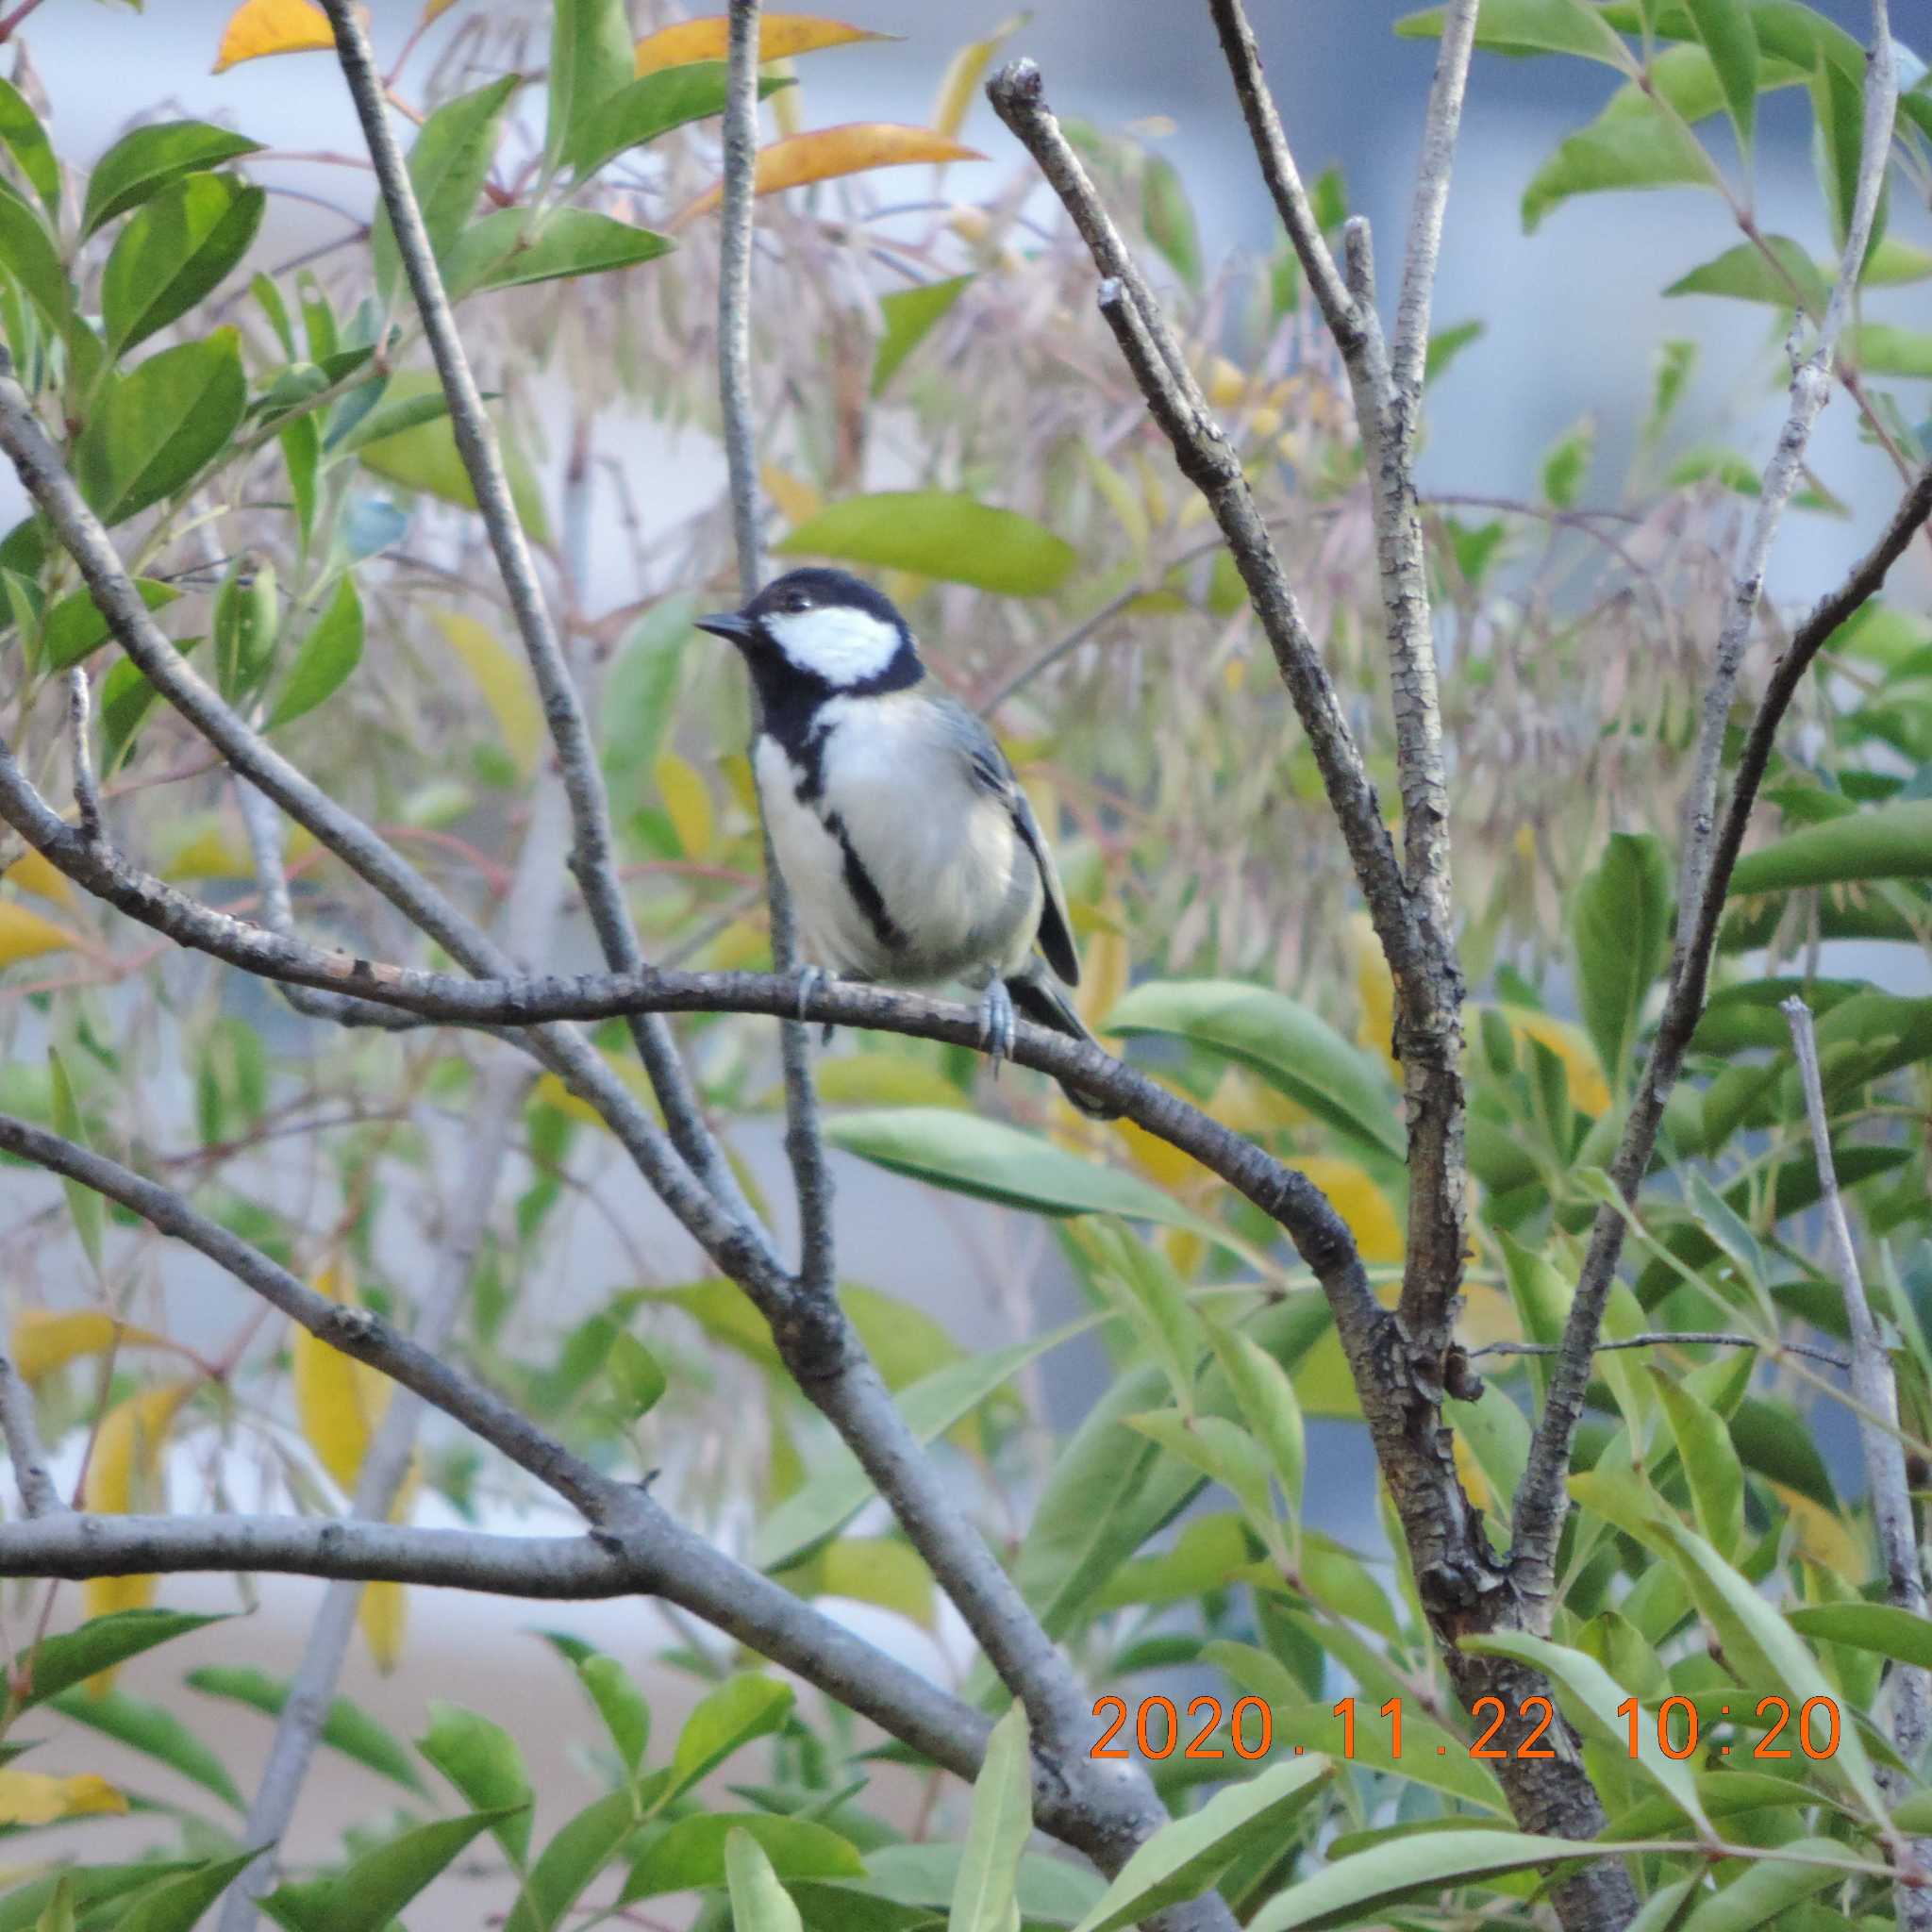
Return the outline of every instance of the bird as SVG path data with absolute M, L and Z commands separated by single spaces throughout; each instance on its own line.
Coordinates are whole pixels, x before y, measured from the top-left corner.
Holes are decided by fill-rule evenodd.
M 796 568 L 770 582 L 739 610 L 696 618 L 696 627 L 733 644 L 745 662 L 759 703 L 751 760 L 774 855 L 792 903 L 805 955 L 800 1003 L 824 976 L 918 987 L 958 981 L 979 993 L 983 1043 L 997 1068 L 1015 1043 L 1015 1014 L 1081 1041 L 1093 1040 L 1058 983 L 1077 987 L 1080 967 L 1061 881 L 1047 840 L 996 739 L 976 715 L 931 685 L 910 626 L 887 596 L 856 575 L 837 568 Z M 1119 1110 L 1069 1080 L 1059 1082 L 1071 1104 L 1091 1119 L 1117 1119 Z

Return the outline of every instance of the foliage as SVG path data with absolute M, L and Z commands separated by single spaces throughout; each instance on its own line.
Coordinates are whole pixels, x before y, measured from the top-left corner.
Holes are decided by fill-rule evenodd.
M 322 1733 L 393 1806 L 264 1902 L 292 1932 L 382 1928 L 458 1859 L 489 1859 L 511 1932 L 605 1905 L 700 1893 L 707 1924 L 1105 1931 L 1213 1886 L 1256 1927 L 1539 1910 L 1553 1861 L 1575 1849 L 1510 1829 L 1481 1720 L 1459 1706 L 1399 1537 L 1311 1522 L 1314 1425 L 1360 1407 L 1312 1277 L 1252 1205 L 1140 1128 L 1102 1128 L 956 1049 L 902 1040 L 848 1041 L 822 1066 L 828 1140 L 867 1163 L 1041 1219 L 1087 1301 L 1085 1319 L 977 1357 L 895 1293 L 856 1283 L 845 1296 L 908 1423 L 991 1520 L 1014 1525 L 1012 1574 L 1096 1695 L 1119 1706 L 1175 1818 L 1108 1885 L 1038 1850 L 1018 1708 L 1001 1717 L 972 1795 L 929 1842 L 881 1775 L 883 1757 L 941 1774 L 722 1649 L 681 1643 L 659 1660 L 705 1694 L 675 1733 L 625 1660 L 550 1632 L 591 1794 L 534 1831 L 517 1732 L 482 1688 L 408 1739 L 339 1698 Z M 867 169 L 972 159 L 949 80 L 928 123 L 799 130 L 762 157 L 757 400 L 778 554 L 838 558 L 875 572 L 1000 721 L 1043 822 L 1057 830 L 1088 970 L 1080 1008 L 1166 1080 L 1318 1180 L 1354 1228 L 1379 1287 L 1399 1274 L 1403 1132 L 1386 972 L 1345 970 L 1348 891 L 1315 774 L 1224 554 L 1172 479 L 1089 318 L 1087 259 L 976 174 L 922 226 L 880 219 L 883 277 L 852 236 L 880 203 Z M 1692 1927 L 1870 1916 L 1886 1908 L 1886 1847 L 1932 1807 L 1870 1714 L 1888 1660 L 1932 1661 L 1932 1631 L 1884 1602 L 1868 1511 L 1813 1441 L 1833 1382 L 1803 1349 L 1845 1339 L 1839 1291 L 1814 1238 L 1819 1194 L 1795 1070 L 1777 1000 L 1802 989 L 1818 1015 L 1840 1177 L 1845 1186 L 1902 1390 L 1899 1427 L 1921 1484 L 1932 1461 L 1932 1001 L 1820 974 L 1819 945 L 1858 939 L 1904 958 L 1932 941 L 1932 621 L 1874 604 L 1829 645 L 1803 750 L 1779 753 L 1767 794 L 1780 822 L 1738 868 L 1720 981 L 1667 1119 L 1673 1187 L 1645 1197 L 1610 1337 L 1648 1350 L 1605 1353 L 1591 1392 L 1549 1636 L 1481 1641 L 1542 1674 L 1624 1842 L 1651 1917 Z M 545 776 L 542 710 L 500 593 L 478 566 L 475 498 L 381 222 L 320 262 L 259 268 L 247 136 L 191 120 L 128 132 L 84 171 L 21 91 L 0 89 L 0 327 L 92 505 L 181 651 L 327 788 L 484 909 L 506 893 Z M 1670 956 L 1670 842 L 1695 695 L 1756 469 L 1675 427 L 1693 358 L 1660 351 L 1657 398 L 1620 500 L 1593 503 L 1588 423 L 1506 511 L 1424 507 L 1446 663 L 1471 1012 L 1470 1167 L 1480 1190 L 1462 1335 L 1488 1384 L 1452 1405 L 1455 1456 L 1496 1538 Z M 668 435 L 714 430 L 716 28 L 685 22 L 635 46 L 620 8 L 569 4 L 546 48 L 483 15 L 453 23 L 421 92 L 410 170 L 466 337 L 502 372 L 493 402 L 523 520 L 600 690 L 596 713 L 632 909 L 648 957 L 761 964 L 769 941 L 753 905 L 761 858 L 730 666 L 699 650 L 694 594 L 719 594 L 728 543 L 722 506 L 631 537 L 636 601 L 581 609 L 577 552 L 612 397 Z M 205 1210 L 345 1302 L 408 1315 L 418 1295 L 408 1223 L 446 1197 L 478 1093 L 478 1043 L 446 1031 L 343 1035 L 131 944 L 39 859 L 16 857 L 0 884 L 0 1105 L 166 1175 Z M 569 1442 L 645 1480 L 802 1596 L 856 1599 L 929 1631 L 933 1580 L 781 1372 L 762 1323 L 679 1252 L 633 1239 L 621 1173 L 593 1112 L 552 1075 L 516 1115 L 514 1197 L 481 1230 L 470 1297 L 450 1349 Z M 153 1241 L 77 1184 L 7 1231 L 12 1353 L 44 1434 L 87 1443 L 86 1503 L 97 1511 L 161 1510 L 189 1469 L 245 1450 L 273 1469 L 272 1493 L 305 1511 L 353 1494 L 387 1389 L 307 1333 L 260 1335 L 242 1313 L 208 1355 L 175 1340 Z M 1610 69 L 1616 89 L 1526 183 L 1526 228 L 1584 195 L 1668 185 L 1709 192 L 1744 241 L 1671 266 L 1666 294 L 1819 311 L 1834 271 L 1774 228 L 1751 175 L 1773 95 L 1811 115 L 1828 230 L 1842 233 L 1862 55 L 1810 8 L 1486 0 L 1478 47 Z M 1074 130 L 1178 286 L 1172 298 L 1348 691 L 1361 694 L 1372 773 L 1392 773 L 1363 459 L 1291 260 L 1204 260 L 1186 182 L 1130 140 Z M 274 1714 L 286 1679 L 222 1663 L 207 1618 L 152 1607 L 156 1579 L 95 1579 L 79 1626 L 42 1634 L 44 1596 L 24 1598 L 5 1748 L 27 1711 L 81 1752 L 106 1734 L 196 1788 L 142 1814 L 150 1857 L 18 1876 L 3 1928 L 198 1924 L 250 1849 L 213 1722 L 187 1724 L 150 1694 L 179 1668 L 201 1695 Z M 254 861 L 222 774 L 110 641 L 48 533 L 30 517 L 0 540 L 8 687 L 26 746 L 56 744 L 69 668 L 94 681 L 115 835 L 140 864 L 245 911 Z M 1867 256 L 1856 406 L 1901 463 L 1925 461 L 1932 337 L 1878 318 L 1886 296 L 1932 279 L 1932 252 L 1887 232 Z M 735 1150 L 777 1110 L 766 1026 L 694 1016 L 683 1028 L 708 1108 Z M 410 942 L 299 836 L 281 858 L 305 928 L 401 958 Z M 469 1518 L 522 1507 L 516 1478 L 447 1435 L 428 1439 L 402 1514 L 422 1497 Z M 92 1774 L 0 1769 L 0 1822 L 18 1828 L 120 1812 L 142 1798 Z M 1030 1373 L 1049 1350 L 1097 1334 L 1114 1384 L 1064 1441 L 1041 1409 Z M 221 66 L 330 43 L 301 0 L 241 8 Z M 768 17 L 769 59 L 863 43 L 860 26 Z M 625 1261 L 587 1302 L 573 1270 L 577 1236 L 613 1222 Z M 372 1584 L 362 1628 L 387 1666 L 425 1640 Z M 1906 96 L 1896 178 L 1923 192 L 1932 92 Z M 558 485 L 552 414 L 568 398 L 571 474 Z M 620 1025 L 598 1047 L 627 1080 L 635 1059 Z M 1433 383 L 1473 327 L 1438 332 Z M 1317 184 L 1325 226 L 1346 213 L 1342 184 Z

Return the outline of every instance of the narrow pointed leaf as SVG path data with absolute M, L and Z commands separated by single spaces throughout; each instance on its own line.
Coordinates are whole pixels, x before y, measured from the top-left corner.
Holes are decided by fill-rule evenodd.
M 151 124 L 136 129 L 114 144 L 97 162 L 90 177 L 82 219 L 82 237 L 157 193 L 162 187 L 190 174 L 208 170 L 261 148 L 261 143 L 198 120 Z
M 757 159 L 753 192 L 760 196 L 877 168 L 986 159 L 980 152 L 927 129 L 889 123 L 848 123 L 799 134 L 760 148 Z M 716 186 L 697 197 L 678 216 L 673 226 L 680 226 L 715 209 L 722 197 L 722 186 Z
M 422 1797 L 427 1793 L 404 1744 L 374 1717 L 346 1697 L 334 1698 L 320 1735 L 324 1744 Z M 204 1694 L 232 1699 L 271 1717 L 279 1716 L 288 1699 L 288 1683 L 253 1667 L 208 1666 L 189 1673 L 184 1682 Z
M 853 497 L 833 504 L 795 528 L 774 547 L 777 555 L 818 555 L 851 563 L 900 570 L 1009 595 L 1044 595 L 1060 586 L 1077 560 L 1073 546 L 1026 516 L 946 491 L 908 491 Z
M 1025 1710 L 1017 1701 L 993 1727 L 974 1790 L 962 1857 L 950 1906 L 946 1932 L 1006 1932 L 1019 1918 L 1015 1891 L 1020 1858 L 1032 1830 L 1031 1765 Z
M 796 1906 L 784 1890 L 767 1855 L 751 1832 L 736 1828 L 727 1835 L 724 1850 L 724 1864 L 735 1932 L 803 1932 L 803 1921 Z

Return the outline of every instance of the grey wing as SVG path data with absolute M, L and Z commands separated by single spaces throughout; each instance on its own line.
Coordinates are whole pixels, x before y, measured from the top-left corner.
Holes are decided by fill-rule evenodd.
M 1016 829 L 1035 859 L 1044 892 L 1038 939 L 1040 949 L 1058 975 L 1070 987 L 1079 984 L 1079 963 L 1061 882 L 1050 848 L 1026 798 L 997 742 L 977 716 L 950 703 L 944 708 L 957 741 L 968 760 L 974 782 L 1007 805 Z

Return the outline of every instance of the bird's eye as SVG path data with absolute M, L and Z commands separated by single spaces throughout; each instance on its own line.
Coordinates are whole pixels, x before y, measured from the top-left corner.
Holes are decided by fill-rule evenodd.
M 784 597 L 782 607 L 788 613 L 802 613 L 810 608 L 810 600 L 808 594 L 801 591 L 792 591 Z

